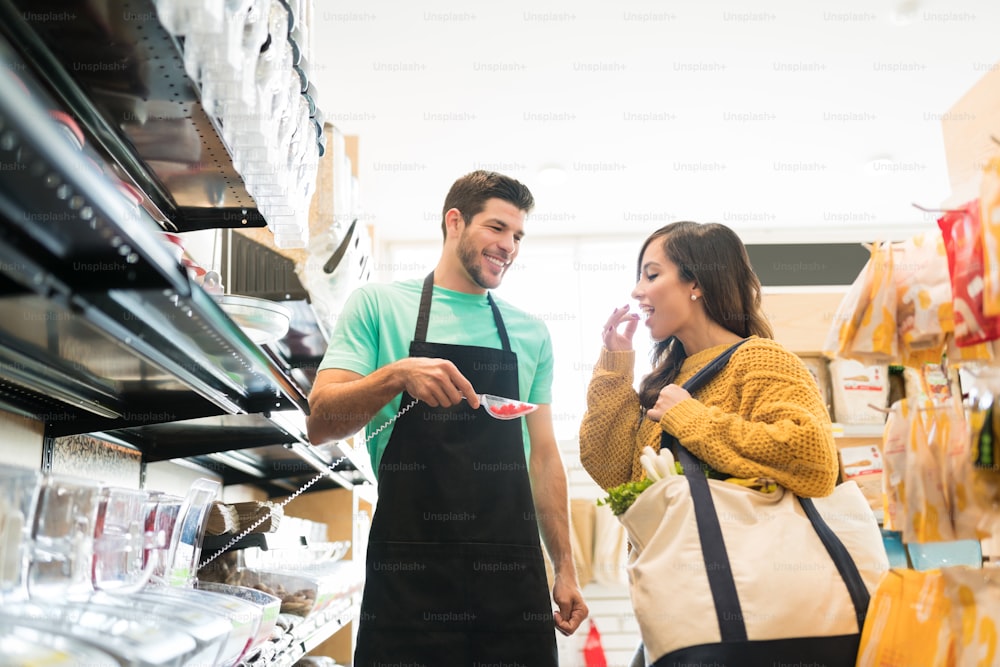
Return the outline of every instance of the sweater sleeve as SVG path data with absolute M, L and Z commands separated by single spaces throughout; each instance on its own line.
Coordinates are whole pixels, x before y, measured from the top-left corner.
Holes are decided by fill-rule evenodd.
M 720 472 L 742 478 L 762 476 L 771 478 L 798 495 L 806 497 L 821 497 L 832 493 L 838 474 L 837 454 L 828 413 L 812 378 L 797 356 L 772 344 L 749 347 L 734 355 L 725 371 L 715 380 L 730 384 L 725 390 L 737 395 L 739 407 L 734 413 L 689 397 L 664 413 L 660 423 L 661 428 L 676 437 L 693 454 Z M 705 388 L 710 395 L 723 389 L 710 384 Z
M 605 489 L 633 480 L 634 464 L 638 461 L 637 434 L 640 423 L 640 406 L 638 396 L 632 385 L 635 359 L 635 351 L 611 351 L 603 348 L 587 389 L 587 410 L 583 417 L 579 433 L 580 455 L 582 465 L 595 482 Z

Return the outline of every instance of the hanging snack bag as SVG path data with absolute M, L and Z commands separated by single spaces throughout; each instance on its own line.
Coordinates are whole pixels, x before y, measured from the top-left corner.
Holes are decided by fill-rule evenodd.
M 860 323 L 870 304 L 877 252 L 875 244 L 870 248 L 871 256 L 839 303 L 832 322 L 823 345 L 823 353 L 829 358 L 849 358 Z
M 954 667 L 955 644 L 959 639 L 952 631 L 951 624 L 947 621 L 953 605 L 945 592 L 941 570 L 920 571 L 908 569 L 893 569 L 883 575 L 871 597 L 860 640 L 856 667 L 873 667 L 927 665 L 938 667 Z
M 945 499 L 950 513 L 950 519 L 956 540 L 977 540 L 987 537 L 989 533 L 979 529 L 984 515 L 982 499 L 977 497 L 975 492 L 970 433 L 964 411 L 958 401 L 953 400 L 936 406 L 932 423 L 928 432 L 928 440 L 941 472 Z
M 983 296 L 983 314 L 992 317 L 1000 316 L 1000 157 L 994 157 L 989 161 L 984 169 L 980 186 L 980 207 L 983 250 L 983 275 L 984 279 Z
M 952 289 L 954 320 L 954 339 L 957 346 L 964 347 L 1000 338 L 1000 318 L 988 317 L 983 314 L 983 290 L 984 286 L 983 253 L 979 200 L 977 199 L 956 210 L 948 211 L 937 221 L 942 233 L 947 255 Z
M 895 262 L 893 277 L 897 292 L 896 316 L 901 359 L 904 365 L 916 367 L 924 363 L 940 363 L 946 347 L 947 335 L 954 331 L 952 296 L 946 249 L 940 231 L 930 230 L 895 245 Z
M 921 543 L 951 541 L 955 540 L 950 511 L 946 498 L 942 456 L 937 442 L 932 441 L 931 437 L 940 437 L 944 428 L 935 421 L 945 418 L 943 410 L 928 401 L 915 407 L 908 434 L 905 470 L 906 502 L 906 519 L 902 527 L 903 541 L 907 543 Z
M 978 667 L 984 665 L 996 665 L 1000 656 L 1000 637 L 996 612 L 1000 607 L 1000 570 L 993 568 L 980 569 L 961 566 L 942 568 L 943 590 L 944 596 L 949 602 L 948 624 L 954 637 L 955 663 L 958 667 Z
M 906 520 L 905 513 L 906 488 L 905 483 L 905 472 L 908 434 L 913 411 L 910 399 L 903 399 L 896 402 L 891 406 L 883 433 L 883 442 L 882 447 L 884 471 L 882 476 L 884 513 L 883 526 L 886 530 L 901 531 Z
M 897 294 L 896 284 L 893 279 L 894 255 L 893 244 L 886 242 L 882 244 L 873 244 L 871 259 L 872 278 L 868 303 L 857 326 L 851 346 L 842 356 L 859 361 L 867 365 L 888 364 L 898 360 L 896 312 Z

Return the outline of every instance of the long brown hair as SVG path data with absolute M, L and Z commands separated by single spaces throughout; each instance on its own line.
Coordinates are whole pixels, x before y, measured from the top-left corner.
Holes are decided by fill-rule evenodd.
M 655 242 L 661 243 L 666 258 L 678 267 L 680 280 L 695 283 L 700 287 L 705 312 L 711 320 L 740 337 L 754 335 L 764 338 L 773 338 L 773 331 L 763 312 L 761 298 L 761 284 L 751 265 L 745 246 L 733 230 L 722 224 L 682 221 L 669 224 L 653 232 L 642 245 L 637 264 L 637 281 L 640 277 L 642 258 L 648 246 Z M 671 383 L 678 373 L 687 355 L 678 339 L 671 337 L 654 344 L 651 356 L 653 369 L 641 382 L 639 392 L 641 406 L 648 409 L 654 405 L 662 388 Z

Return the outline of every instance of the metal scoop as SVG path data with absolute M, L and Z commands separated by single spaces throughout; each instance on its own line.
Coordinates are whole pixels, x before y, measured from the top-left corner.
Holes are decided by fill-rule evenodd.
M 537 404 L 530 403 L 498 396 L 487 394 L 478 394 L 481 405 L 492 417 L 502 420 L 509 420 L 518 418 L 534 411 L 538 408 Z

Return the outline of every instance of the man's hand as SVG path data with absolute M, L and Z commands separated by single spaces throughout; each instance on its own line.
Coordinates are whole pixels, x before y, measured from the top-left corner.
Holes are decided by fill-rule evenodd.
M 559 608 L 554 613 L 556 629 L 565 636 L 572 635 L 589 615 L 589 610 L 584 600 L 581 592 L 576 582 L 566 582 L 560 576 L 556 575 L 553 590 L 553 600 Z
M 382 367 L 365 376 L 343 369 L 325 369 L 318 373 L 309 397 L 310 414 L 307 420 L 308 437 L 312 444 L 317 445 L 349 437 L 363 428 L 382 407 L 403 391 L 433 407 L 450 407 L 459 403 L 465 397 L 473 409 L 479 409 L 479 398 L 471 384 L 450 361 L 436 358 L 414 357 L 400 360 Z
M 459 403 L 465 398 L 473 409 L 478 409 L 479 403 L 478 396 L 468 379 L 464 377 L 451 361 L 445 359 L 424 357 L 409 357 L 395 363 L 397 371 L 402 374 L 404 388 L 411 396 L 433 407 L 450 407 Z

